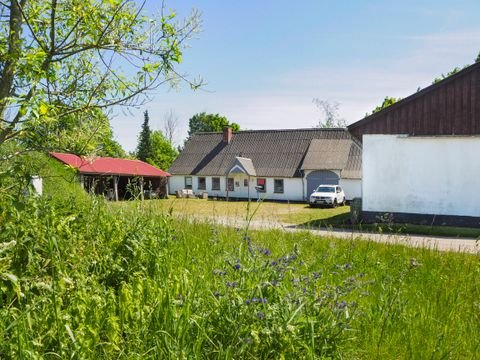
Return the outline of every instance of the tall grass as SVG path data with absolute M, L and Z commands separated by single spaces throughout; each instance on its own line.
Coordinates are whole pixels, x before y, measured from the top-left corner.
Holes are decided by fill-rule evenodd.
M 480 335 L 480 264 L 477 256 L 362 242 L 319 238 L 306 233 L 294 234 L 271 230 L 255 232 L 175 219 L 166 212 L 161 213 L 152 206 L 113 210 L 98 199 L 75 204 L 70 201 L 26 198 L 20 203 L 2 199 L 0 212 L 0 358 L 139 358 L 223 358 L 474 358 L 479 351 L 477 339 Z

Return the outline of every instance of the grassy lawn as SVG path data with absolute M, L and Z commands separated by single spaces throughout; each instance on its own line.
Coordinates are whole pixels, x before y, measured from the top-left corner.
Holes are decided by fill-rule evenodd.
M 170 197 L 169 199 L 163 200 L 152 200 L 143 202 L 142 206 L 164 213 L 171 211 L 174 215 L 181 216 L 210 217 L 208 218 L 223 217 L 242 219 L 246 219 L 248 215 L 253 216 L 253 220 L 294 225 L 316 221 L 325 221 L 327 225 L 335 225 L 340 223 L 340 219 L 348 219 L 349 210 L 349 206 L 338 207 L 334 209 L 328 208 L 310 208 L 307 204 L 291 203 L 265 202 L 251 202 L 250 205 L 245 201 L 230 201 L 230 202 L 214 200 L 190 199 L 178 199 Z M 112 203 L 112 206 L 125 209 L 138 206 L 138 202 L 121 202 L 117 203 Z
M 459 227 L 436 226 L 405 224 L 361 224 L 353 227 L 349 222 L 349 206 L 338 207 L 334 209 L 330 208 L 311 208 L 305 204 L 298 203 L 254 202 L 250 203 L 250 210 L 246 201 L 234 201 L 230 202 L 213 200 L 189 199 L 177 199 L 172 197 L 165 200 L 153 200 L 142 202 L 142 206 L 161 213 L 171 212 L 178 217 L 219 218 L 246 219 L 249 213 L 255 221 L 268 222 L 274 224 L 283 224 L 299 226 L 307 229 L 340 228 L 377 233 L 408 234 L 470 238 L 480 238 L 480 229 Z M 112 207 L 122 209 L 135 208 L 140 204 L 137 202 L 112 203 Z

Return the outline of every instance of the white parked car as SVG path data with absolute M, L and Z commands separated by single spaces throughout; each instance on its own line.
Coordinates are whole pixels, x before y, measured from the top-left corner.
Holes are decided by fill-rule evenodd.
M 343 190 L 340 186 L 336 185 L 319 185 L 315 191 L 310 195 L 309 201 L 309 205 L 312 207 L 323 205 L 334 207 L 341 205 L 345 205 L 346 200 L 345 195 Z

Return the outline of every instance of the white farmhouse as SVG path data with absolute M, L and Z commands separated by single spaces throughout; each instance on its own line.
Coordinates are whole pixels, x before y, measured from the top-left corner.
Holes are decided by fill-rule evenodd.
M 305 201 L 319 184 L 338 184 L 343 187 L 348 201 L 361 194 L 361 146 L 349 133 L 346 129 L 329 129 L 255 130 L 232 132 L 232 128 L 227 128 L 222 132 L 194 134 L 170 168 L 169 190 L 172 195 L 178 190 L 189 189 L 198 194 L 206 192 L 211 196 L 245 199 L 249 198 L 285 201 Z

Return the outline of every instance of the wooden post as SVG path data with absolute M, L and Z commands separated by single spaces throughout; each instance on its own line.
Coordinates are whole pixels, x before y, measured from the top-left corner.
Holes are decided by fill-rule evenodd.
M 118 184 L 119 178 L 118 176 L 114 176 L 113 178 L 114 186 L 114 197 L 115 201 L 118 201 L 119 199 L 118 188 Z
M 83 189 L 85 189 L 84 179 L 84 175 L 82 174 L 80 174 L 79 177 L 79 181 L 82 188 Z
M 142 177 L 140 177 L 140 193 L 141 199 L 143 202 L 144 198 L 144 178 Z
M 229 191 L 228 182 L 229 174 L 231 173 L 227 173 L 226 180 L 226 201 L 230 200 L 229 199 Z

